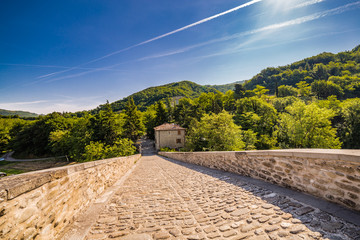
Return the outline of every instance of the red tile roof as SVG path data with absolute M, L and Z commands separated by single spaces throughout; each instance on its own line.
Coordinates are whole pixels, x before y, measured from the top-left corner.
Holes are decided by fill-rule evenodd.
M 182 127 L 178 125 L 173 123 L 169 124 L 170 123 L 165 123 L 161 125 L 154 128 L 154 130 L 185 130 L 185 128 L 182 128 Z

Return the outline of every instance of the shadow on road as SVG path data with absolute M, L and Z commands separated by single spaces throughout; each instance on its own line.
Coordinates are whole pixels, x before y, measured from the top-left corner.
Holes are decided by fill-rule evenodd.
M 288 213 L 305 225 L 311 230 L 322 234 L 322 236 L 331 239 L 344 239 L 344 235 L 349 239 L 360 239 L 360 213 L 351 210 L 341 206 L 309 195 L 253 178 L 243 176 L 236 174 L 183 162 L 160 156 L 163 159 L 190 169 L 210 176 L 234 185 L 263 200 L 271 204 L 280 208 L 283 212 Z

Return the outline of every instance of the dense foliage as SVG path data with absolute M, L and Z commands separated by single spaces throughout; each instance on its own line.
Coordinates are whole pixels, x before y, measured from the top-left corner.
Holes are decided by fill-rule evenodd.
M 201 117 L 200 121 L 194 120 L 191 124 L 188 130 L 187 146 L 188 150 L 193 151 L 234 151 L 244 149 L 245 145 L 242 139 L 242 132 L 240 127 L 234 123 L 232 115 L 231 115 L 224 110 L 218 114 L 213 113 L 209 115 L 205 114 Z
M 36 120 L 28 121 L 8 118 L 0 119 L 0 144 L 2 152 L 11 150 L 15 151 L 15 157 L 22 158 L 28 158 L 52 156 L 66 156 L 72 160 L 77 161 L 89 161 L 106 158 L 130 155 L 136 152 L 133 141 L 129 138 L 134 135 L 128 135 L 128 131 L 124 131 L 124 124 L 131 124 L 133 119 L 124 113 L 117 114 L 112 111 L 109 103 L 106 103 L 104 109 L 94 115 L 89 114 L 79 117 L 73 114 L 55 112 L 47 115 L 38 117 Z M 135 125 L 143 120 L 136 120 Z
M 320 99 L 325 99 L 331 95 L 335 95 L 340 99 L 352 97 L 360 97 L 360 47 L 358 46 L 351 51 L 341 52 L 337 54 L 327 53 L 323 53 L 294 63 L 289 65 L 275 68 L 267 68 L 261 71 L 261 72 L 245 83 L 244 87 L 248 90 L 252 90 L 258 85 L 264 86 L 273 94 L 283 94 L 283 90 L 288 90 L 292 89 L 288 87 L 280 89 L 279 86 L 283 85 L 295 87 L 299 82 L 303 81 L 309 84 L 313 93 Z M 287 97 L 290 92 L 286 91 Z

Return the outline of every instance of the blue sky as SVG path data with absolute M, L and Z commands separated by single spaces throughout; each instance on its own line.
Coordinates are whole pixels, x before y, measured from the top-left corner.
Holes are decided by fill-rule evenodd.
M 75 111 L 91 109 L 108 100 L 112 102 L 148 87 L 184 80 L 189 80 L 201 84 L 222 84 L 249 79 L 266 67 L 285 65 L 322 52 L 337 52 L 350 50 L 360 43 L 360 0 L 151 0 L 80 0 L 46 1 L 4 0 L 0 9 L 0 108 L 12 110 L 24 110 L 39 113 L 47 113 L 55 111 Z

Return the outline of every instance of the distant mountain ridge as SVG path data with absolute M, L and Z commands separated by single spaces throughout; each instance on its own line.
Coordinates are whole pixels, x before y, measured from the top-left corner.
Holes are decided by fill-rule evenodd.
M 14 111 L 2 109 L 0 109 L 0 115 L 5 116 L 14 116 L 16 115 L 22 117 L 35 117 L 39 116 L 38 114 L 25 111 Z
M 225 93 L 229 90 L 234 90 L 236 84 L 244 84 L 246 80 L 241 80 L 243 81 L 237 81 L 232 83 L 220 85 L 205 85 L 203 86 L 214 88 L 219 91 L 223 93 Z

